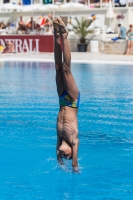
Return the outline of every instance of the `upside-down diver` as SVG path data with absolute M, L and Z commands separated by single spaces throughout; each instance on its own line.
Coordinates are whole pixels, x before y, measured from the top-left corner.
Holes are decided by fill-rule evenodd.
M 60 164 L 63 164 L 63 158 L 68 159 L 72 159 L 72 166 L 74 171 L 79 171 L 77 158 L 78 156 L 78 147 L 79 143 L 78 136 L 78 129 L 77 114 L 79 105 L 80 95 L 80 94 L 73 76 L 72 74 L 70 64 L 71 66 L 71 55 L 69 47 L 67 38 L 68 34 L 68 30 L 67 32 L 64 22 L 60 19 L 62 18 L 55 18 L 53 22 L 54 28 L 54 54 L 55 60 L 56 78 L 57 92 L 59 97 L 59 101 L 60 107 L 57 119 L 57 144 L 56 149 L 57 155 L 57 159 Z M 63 55 L 63 59 L 62 61 L 62 57 Z

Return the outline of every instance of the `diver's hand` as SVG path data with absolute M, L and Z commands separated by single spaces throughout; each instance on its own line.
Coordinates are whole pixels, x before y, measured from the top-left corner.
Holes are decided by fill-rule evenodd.
M 57 150 L 57 160 L 60 165 L 64 165 L 64 163 L 62 157 L 62 156 L 59 150 Z
M 79 172 L 79 170 L 78 163 L 74 163 L 72 164 L 73 172 Z
M 79 168 L 77 167 L 73 167 L 73 172 L 74 172 L 78 173 L 79 172 Z

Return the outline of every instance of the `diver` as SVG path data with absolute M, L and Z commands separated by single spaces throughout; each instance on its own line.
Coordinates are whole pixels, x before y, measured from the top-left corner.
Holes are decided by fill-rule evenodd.
M 59 101 L 60 107 L 57 119 L 57 144 L 56 149 L 57 155 L 57 159 L 60 164 L 63 164 L 63 158 L 68 159 L 72 159 L 72 164 L 73 170 L 77 172 L 79 171 L 77 158 L 78 156 L 78 147 L 79 143 L 78 136 L 78 127 L 77 114 L 79 105 L 80 95 L 80 94 L 73 76 L 72 74 L 70 64 L 71 66 L 71 55 L 69 47 L 67 38 L 68 34 L 68 30 L 67 32 L 64 22 L 60 19 L 62 18 L 55 18 L 53 22 L 54 28 L 54 54 L 55 60 L 56 78 L 57 92 L 59 97 Z

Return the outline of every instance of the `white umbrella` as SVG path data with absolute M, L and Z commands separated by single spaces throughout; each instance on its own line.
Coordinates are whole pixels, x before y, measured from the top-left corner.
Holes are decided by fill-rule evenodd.
M 26 12 L 30 11 L 29 12 L 40 10 L 39 9 L 41 5 L 42 4 L 35 5 L 37 4 L 33 4 L 29 5 L 24 5 L 20 6 L 19 11 Z
M 29 5 L 21 6 L 20 11 L 25 12 L 31 11 L 30 12 L 34 11 L 39 10 L 40 5 L 39 5 L 31 4 L 33 5 Z
M 59 6 L 54 4 L 47 4 L 46 7 L 47 5 L 49 9 L 55 10 L 59 8 Z
M 45 4 L 47 5 L 43 5 L 40 7 L 39 8 L 40 11 L 51 11 L 56 10 L 60 7 L 58 5 L 50 4 Z
M 108 31 L 111 31 L 111 19 L 114 18 L 115 15 L 113 9 L 111 0 L 110 0 L 108 5 L 107 14 L 106 12 L 106 17 L 109 18 L 109 27 Z
M 60 8 L 61 8 L 66 11 L 75 10 L 79 10 L 88 9 L 89 7 L 85 5 L 80 3 L 75 3 L 71 2 L 69 3 L 65 3 L 61 5 L 60 4 Z
M 21 6 L 17 4 L 7 3 L 2 5 L 4 6 L 2 7 L 3 9 L 12 10 L 16 10 L 20 8 Z
M 39 9 L 41 6 L 41 4 L 34 4 L 30 5 L 33 11 L 35 11 L 39 10 Z
M 25 12 L 29 12 L 27 11 L 31 12 L 32 10 L 31 6 L 29 5 L 22 5 L 19 11 Z

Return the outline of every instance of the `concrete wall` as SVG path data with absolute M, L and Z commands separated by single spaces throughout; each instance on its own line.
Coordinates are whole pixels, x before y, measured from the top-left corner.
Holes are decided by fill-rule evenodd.
M 119 40 L 115 42 L 111 41 L 102 41 L 102 45 L 101 43 L 102 47 L 102 52 L 106 54 L 120 54 L 122 55 L 126 53 L 127 49 L 127 41 L 125 40 Z

